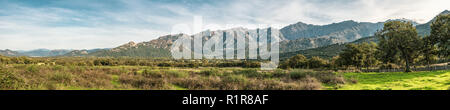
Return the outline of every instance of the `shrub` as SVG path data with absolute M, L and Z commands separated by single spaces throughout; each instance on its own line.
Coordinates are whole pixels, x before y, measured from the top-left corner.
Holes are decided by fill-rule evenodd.
M 228 75 L 223 78 L 223 83 L 237 83 L 241 84 L 246 82 L 247 80 L 248 79 L 244 76 L 242 75 Z
M 335 73 L 328 71 L 321 71 L 303 70 L 294 70 L 290 72 L 289 75 L 291 79 L 297 80 L 308 77 L 313 77 L 320 81 L 320 82 L 328 84 L 345 84 L 345 78 L 340 75 L 336 75 Z
M 142 76 L 130 75 L 126 75 L 124 74 L 119 77 L 119 82 L 121 82 L 123 84 L 128 84 L 136 88 L 144 89 L 148 90 L 153 89 L 169 89 L 168 83 L 166 80 L 162 79 L 160 79 L 146 78 Z
M 271 76 L 276 77 L 286 77 L 288 74 L 283 70 L 278 69 L 276 70 L 272 73 L 273 75 Z
M 0 89 L 19 89 L 24 87 L 25 85 L 25 83 L 23 79 L 14 73 L 8 71 L 2 70 L 0 67 Z
M 169 70 L 171 71 L 165 71 L 165 75 L 166 73 L 169 77 L 170 76 L 177 78 L 184 78 L 188 76 L 189 76 L 189 74 L 185 72 L 181 71 Z
M 144 69 L 141 74 L 142 74 L 142 76 L 150 78 L 152 77 L 155 78 L 162 78 L 163 76 L 163 74 L 159 71 L 154 71 L 146 69 Z
M 316 78 L 310 77 L 306 77 L 302 79 L 298 82 L 301 83 L 298 85 L 300 85 L 299 89 L 302 90 L 320 90 L 322 87 L 320 81 L 319 82 Z
M 249 77 L 264 77 L 264 74 L 258 72 L 257 70 L 253 69 L 246 69 L 242 70 L 237 70 L 233 71 L 233 74 L 239 75 L 243 75 Z
M 68 73 L 53 73 L 55 74 L 50 74 L 49 79 L 52 81 L 58 82 L 59 83 L 68 84 L 72 82 L 72 76 L 73 78 L 72 74 Z
M 309 70 L 295 69 L 297 70 L 294 70 L 289 73 L 289 77 L 292 79 L 297 80 L 302 78 L 306 78 L 305 77 L 310 75 L 315 71 Z
M 224 75 L 222 74 L 216 69 L 211 69 L 207 70 L 202 70 L 199 74 L 207 76 L 220 76 Z
M 185 78 L 176 82 L 175 83 L 175 84 L 188 89 L 191 90 L 203 90 L 216 89 L 220 86 L 221 82 L 220 78 L 218 77 L 188 77 L 190 78 Z
M 27 72 L 32 73 L 38 73 L 40 69 L 37 65 L 31 65 L 26 67 Z
M 315 72 L 312 76 L 316 78 L 322 82 L 322 83 L 331 84 L 335 84 L 333 85 L 340 84 L 345 84 L 345 80 L 343 76 L 335 74 L 335 73 L 328 71 L 318 71 L 320 72 Z

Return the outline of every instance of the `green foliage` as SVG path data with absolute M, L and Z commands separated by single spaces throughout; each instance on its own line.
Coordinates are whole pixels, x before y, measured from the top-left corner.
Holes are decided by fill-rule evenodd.
M 68 73 L 52 73 L 54 74 L 50 74 L 49 78 L 52 82 L 53 81 L 64 84 L 68 84 L 72 82 L 73 76 L 72 74 Z
M 438 51 L 437 47 L 436 49 L 434 38 L 433 38 L 429 36 L 425 36 L 427 37 L 422 38 L 423 44 L 420 49 L 421 56 L 419 56 L 419 58 L 418 63 L 426 65 L 429 65 L 437 61 L 438 57 L 437 58 Z
M 370 67 L 374 66 L 378 64 L 378 61 L 375 55 L 377 46 L 375 43 L 371 42 L 372 43 L 350 44 L 346 45 L 347 48 L 343 50 L 343 52 L 336 58 L 334 58 L 334 64 L 338 65 L 353 66 L 360 68 L 361 67 Z
M 23 79 L 15 73 L 5 70 L 2 68 L 0 68 L 0 89 L 19 89 L 25 86 L 25 83 Z
M 302 78 L 304 78 L 310 75 L 310 73 L 311 75 L 313 71 L 311 70 L 304 70 L 300 69 L 296 69 L 294 70 L 289 73 L 289 76 L 291 79 L 298 80 Z
M 248 81 L 248 79 L 243 75 L 236 75 L 232 74 L 230 75 L 226 75 L 223 79 L 223 83 L 235 83 L 242 84 Z
M 233 74 L 239 75 L 243 75 L 247 77 L 254 77 L 261 78 L 265 76 L 265 74 L 261 73 L 260 73 L 255 69 L 246 69 L 242 70 L 235 70 L 234 69 Z
M 209 69 L 207 70 L 203 70 L 199 73 L 202 75 L 209 76 L 221 76 L 224 75 L 220 73 L 222 72 L 220 72 L 216 69 Z
M 141 74 L 143 75 L 141 76 L 152 78 L 162 78 L 163 76 L 163 74 L 158 70 L 154 70 L 144 69 Z
M 384 61 L 392 61 L 393 56 L 399 55 L 402 60 L 406 63 L 406 67 L 405 71 L 410 73 L 410 67 L 412 62 L 416 59 L 419 54 L 420 47 L 422 43 L 417 33 L 416 28 L 409 22 L 395 21 L 392 21 L 385 23 L 383 30 L 376 34 L 380 42 L 379 43 L 380 47 L 381 57 Z
M 322 59 L 319 57 L 312 57 L 312 58 L 308 60 L 308 67 L 311 68 L 318 68 L 329 67 L 329 64 L 327 60 Z
M 168 71 L 164 71 L 166 72 L 163 74 L 168 74 L 166 75 L 171 76 L 177 78 L 184 78 L 188 76 L 189 76 L 189 74 L 185 72 L 181 71 L 172 70 Z
M 308 59 L 304 56 L 300 54 L 299 54 L 295 56 L 294 56 L 288 60 L 288 65 L 292 68 L 307 68 L 308 66 Z
M 433 44 L 437 44 L 437 45 L 439 49 L 439 54 L 442 56 L 449 56 L 450 54 L 450 14 L 441 14 L 443 15 L 439 15 L 433 23 L 432 22 L 430 36 L 432 40 Z

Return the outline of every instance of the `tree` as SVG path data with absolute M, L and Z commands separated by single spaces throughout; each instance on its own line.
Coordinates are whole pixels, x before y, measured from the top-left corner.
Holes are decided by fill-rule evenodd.
M 291 68 L 307 68 L 308 63 L 307 65 L 308 59 L 303 55 L 299 54 L 295 56 L 294 56 L 288 60 L 288 64 L 289 64 Z
M 437 55 L 438 51 L 435 45 L 436 44 L 435 40 L 431 37 L 429 36 L 427 36 L 423 38 L 422 39 L 423 44 L 420 50 L 421 55 L 421 59 L 419 61 L 428 66 L 428 68 L 430 68 L 430 64 L 437 60 Z
M 312 58 L 308 60 L 308 67 L 311 68 L 317 68 L 326 67 L 328 64 L 329 63 L 325 60 L 320 58 L 320 57 L 315 56 L 313 57 Z
M 400 57 L 405 63 L 405 72 L 411 72 L 410 66 L 412 61 L 416 58 L 417 58 L 421 44 L 421 41 L 419 37 L 416 29 L 412 24 L 411 22 L 397 21 L 390 21 L 386 23 L 385 22 L 383 30 L 378 34 L 377 35 L 380 42 L 379 44 L 382 48 L 379 50 L 385 53 L 384 57 L 388 57 L 387 55 L 396 55 L 397 53 L 402 57 Z
M 380 62 L 377 59 L 376 55 L 377 49 L 377 44 L 373 42 L 367 43 L 363 42 L 365 43 L 360 44 L 360 48 L 362 48 L 363 52 L 363 59 L 364 57 L 363 62 L 364 66 L 367 68 L 377 65 Z
M 337 62 L 342 65 L 351 66 L 349 65 L 355 66 L 359 69 L 361 69 L 361 67 L 365 67 L 367 68 L 378 64 L 378 61 L 375 54 L 377 49 L 377 45 L 375 43 L 371 42 L 369 45 L 369 43 L 355 44 L 347 44 L 346 47 L 335 62 Z
M 431 26 L 430 39 L 434 44 L 435 42 L 438 47 L 440 56 L 448 57 L 450 54 L 450 14 L 446 14 L 442 15 L 439 15 L 436 19 L 432 24 Z

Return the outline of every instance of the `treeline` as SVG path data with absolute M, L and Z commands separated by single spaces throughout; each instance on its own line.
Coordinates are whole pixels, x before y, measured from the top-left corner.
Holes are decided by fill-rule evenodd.
M 186 60 L 182 60 L 160 59 L 138 58 L 125 57 L 121 58 L 95 57 L 49 57 L 41 58 L 19 57 L 12 57 L 0 56 L 0 64 L 28 64 L 51 65 L 75 66 L 148 66 L 171 67 L 188 67 L 192 68 L 203 67 L 234 67 L 253 68 L 257 68 L 261 65 L 259 61 L 245 60 Z
M 431 26 L 431 33 L 427 36 L 419 36 L 415 27 L 410 22 L 398 21 L 391 21 L 384 24 L 383 30 L 378 31 L 375 35 L 379 41 L 378 44 L 374 42 L 357 44 L 347 44 L 345 49 L 338 55 L 329 60 L 329 61 L 315 57 L 308 59 L 302 55 L 295 56 L 282 63 L 282 68 L 339 68 L 343 67 L 345 68 L 354 67 L 358 69 L 365 68 L 369 68 L 373 67 L 382 69 L 389 68 L 398 68 L 403 67 L 407 73 L 411 71 L 410 67 L 420 65 L 428 65 L 439 62 L 448 62 L 450 58 L 449 56 L 450 52 L 450 14 L 438 16 Z

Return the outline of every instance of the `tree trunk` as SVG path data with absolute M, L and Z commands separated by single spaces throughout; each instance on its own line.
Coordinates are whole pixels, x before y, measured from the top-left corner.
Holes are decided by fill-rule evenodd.
M 406 67 L 405 72 L 411 72 L 409 58 L 407 57 L 405 57 Z

